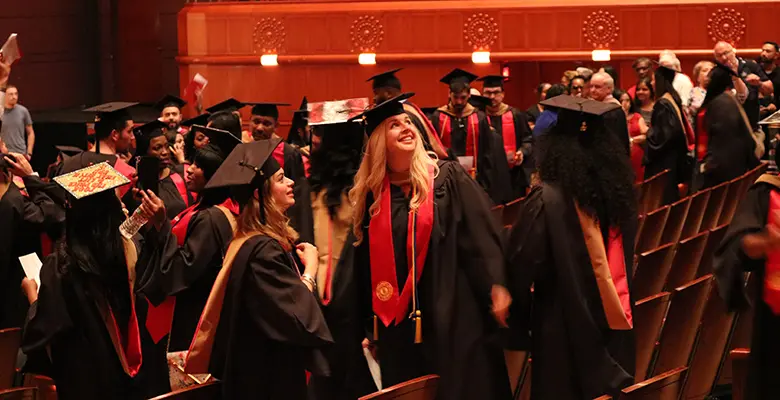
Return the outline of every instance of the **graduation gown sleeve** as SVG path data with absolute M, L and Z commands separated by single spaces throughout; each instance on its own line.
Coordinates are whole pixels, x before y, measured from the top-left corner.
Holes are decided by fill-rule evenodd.
M 678 198 L 677 189 L 677 184 L 689 180 L 690 176 L 686 177 L 684 172 L 685 168 L 687 150 L 684 131 L 673 107 L 667 99 L 662 98 L 655 103 L 651 119 L 651 127 L 647 135 L 647 146 L 645 154 L 645 179 L 669 169 L 670 173 L 664 193 L 664 204 L 669 204 Z
M 54 200 L 60 196 L 61 190 L 58 185 L 51 183 L 44 182 L 39 178 L 34 176 L 24 177 L 25 188 L 29 196 L 29 200 L 25 206 L 25 220 L 31 223 L 39 223 L 48 229 L 64 223 L 65 217 L 65 209 Z
M 718 96 L 708 105 L 705 119 L 706 131 L 709 137 L 703 175 L 705 187 L 710 187 L 737 177 L 758 165 L 759 161 L 754 155 L 755 143 L 743 118 L 736 100 L 729 98 L 730 94 L 725 93 Z
M 526 115 L 525 113 L 514 108 L 512 111 L 514 117 L 516 142 L 518 150 L 522 151 L 524 158 L 524 162 L 529 159 L 532 153 L 532 147 L 533 139 Z
M 618 108 L 605 113 L 604 116 L 605 124 L 607 128 L 619 141 L 624 146 L 627 155 L 630 154 L 630 142 L 628 130 L 628 126 L 626 120 L 625 113 L 622 108 Z

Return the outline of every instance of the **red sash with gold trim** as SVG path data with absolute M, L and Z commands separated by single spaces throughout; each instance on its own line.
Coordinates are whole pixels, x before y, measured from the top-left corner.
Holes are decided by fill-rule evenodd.
M 780 315 L 780 251 L 772 251 L 767 254 L 765 266 L 765 275 L 763 285 L 763 300 L 769 307 L 775 315 Z M 775 225 L 780 223 L 777 216 L 777 212 L 780 211 L 780 193 L 773 189 L 770 193 L 769 210 L 767 219 L 767 223 Z
M 170 176 L 177 190 L 184 202 L 186 206 L 189 206 L 189 198 L 187 189 L 186 184 L 181 176 L 177 173 L 170 172 Z
M 373 292 L 372 299 L 373 311 L 387 327 L 395 319 L 396 325 L 406 318 L 408 306 L 411 299 L 413 281 L 417 283 L 423 271 L 433 225 L 434 210 L 433 205 L 433 192 L 434 170 L 430 165 L 428 180 L 429 191 L 426 200 L 418 210 L 409 212 L 408 221 L 408 243 L 406 244 L 409 270 L 409 275 L 402 290 L 399 295 L 392 229 L 392 216 L 390 186 L 389 178 L 385 175 L 382 192 L 380 196 L 380 209 L 378 214 L 371 218 L 369 225 L 369 243 L 371 276 Z M 416 266 L 416 276 L 411 276 L 413 261 Z M 413 248 L 419 249 L 414 260 L 415 255 L 409 251 Z
M 515 129 L 514 116 L 510 108 L 505 113 L 501 115 L 502 129 L 502 135 L 505 153 L 510 153 L 514 154 L 517 150 L 516 138 L 515 133 Z M 492 122 L 490 116 L 487 117 L 488 122 L 492 127 Z
M 467 117 L 467 128 L 466 151 L 465 156 L 474 156 L 475 161 L 478 153 L 479 120 L 478 113 L 474 112 Z M 439 120 L 441 135 L 441 142 L 448 148 L 452 147 L 451 144 L 452 120 L 454 117 L 441 111 L 439 115 Z

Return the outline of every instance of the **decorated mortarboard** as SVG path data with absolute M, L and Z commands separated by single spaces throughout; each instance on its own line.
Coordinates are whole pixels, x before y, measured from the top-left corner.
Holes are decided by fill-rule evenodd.
M 237 145 L 241 144 L 242 142 L 240 138 L 235 136 L 230 132 L 225 130 L 217 129 L 200 125 L 192 125 L 192 132 L 201 132 L 209 138 L 209 143 L 220 149 L 225 156 L 229 155 Z
M 309 103 L 309 125 L 312 126 L 347 122 L 361 114 L 369 107 L 369 98 L 355 98 L 351 99 L 321 102 Z
M 384 87 L 392 87 L 396 88 L 400 90 L 401 88 L 400 80 L 395 76 L 396 73 L 402 70 L 402 68 L 396 68 L 373 76 L 367 79 L 366 82 L 372 82 L 372 88 L 376 89 Z
M 186 101 L 178 97 L 171 95 L 166 95 L 156 103 L 155 102 L 154 108 L 161 111 L 168 107 L 175 107 L 180 109 L 184 107 L 187 103 Z
M 271 102 L 250 102 L 252 103 L 245 103 L 252 106 L 251 113 L 254 117 L 256 115 L 277 118 L 279 114 L 278 107 L 281 106 L 287 106 L 291 105 L 287 103 Z
M 130 183 L 130 180 L 116 170 L 107 162 L 102 162 L 55 177 L 54 181 L 62 187 L 77 200 L 96 194 L 119 187 L 126 184 Z
M 412 93 L 403 93 L 376 106 L 354 117 L 349 120 L 362 120 L 366 133 L 369 137 L 379 125 L 387 119 L 391 117 L 405 113 L 403 102 L 415 95 Z
M 758 123 L 761 125 L 769 125 L 773 127 L 778 126 L 780 126 L 780 111 L 777 111 L 772 114 Z
M 568 129 L 578 129 L 582 132 L 587 131 L 587 123 L 603 120 L 602 116 L 607 112 L 620 108 L 620 105 L 612 102 L 607 103 L 569 95 L 560 95 L 543 101 L 538 103 L 546 107 L 552 107 L 558 109 L 558 116 L 556 128 L 561 128 L 565 131 Z
M 263 179 L 267 179 L 280 169 L 279 165 L 271 155 L 281 142 L 281 138 L 274 138 L 267 140 L 261 140 L 240 144 L 233 149 L 205 186 L 206 189 L 237 186 L 249 185 L 259 176 Z
M 164 130 L 167 126 L 167 124 L 158 120 L 153 120 L 153 121 L 137 127 L 134 130 L 136 141 L 136 156 L 142 156 L 147 154 L 151 140 L 157 137 L 164 136 Z
M 60 146 L 55 146 L 55 147 L 58 151 L 60 153 L 64 156 L 68 156 L 68 157 L 76 155 L 84 151 L 83 149 L 74 146 L 70 146 L 62 145 Z
M 486 97 L 479 95 L 471 95 L 469 99 L 469 103 L 474 107 L 483 111 L 492 104 L 492 100 Z
M 477 75 L 475 75 L 467 71 L 457 68 L 456 68 L 440 79 L 440 82 L 450 85 L 457 83 L 462 83 L 469 84 L 477 79 Z
M 230 98 L 205 109 L 209 113 L 213 113 L 221 111 L 236 111 L 248 105 L 239 101 L 234 98 Z
M 501 75 L 487 75 L 476 79 L 481 82 L 482 80 L 484 88 L 495 87 L 503 87 L 503 82 L 504 84 L 505 77 Z
M 208 119 L 211 114 L 209 113 L 205 113 L 187 120 L 181 122 L 181 125 L 187 127 L 194 125 L 205 125 L 208 123 Z

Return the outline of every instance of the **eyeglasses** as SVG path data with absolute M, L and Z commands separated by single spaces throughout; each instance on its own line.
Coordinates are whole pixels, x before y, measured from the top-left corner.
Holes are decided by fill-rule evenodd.
M 572 86 L 571 89 L 574 90 L 581 90 L 585 87 L 581 86 Z

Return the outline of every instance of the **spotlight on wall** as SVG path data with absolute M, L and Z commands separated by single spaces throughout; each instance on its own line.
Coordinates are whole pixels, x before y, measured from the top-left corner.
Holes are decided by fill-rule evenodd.
M 277 66 L 278 64 L 278 55 L 276 54 L 263 54 L 260 59 L 262 67 L 263 66 Z
M 358 61 L 360 65 L 375 65 L 376 63 L 376 54 L 374 53 L 360 53 L 359 56 Z
M 592 53 L 592 60 L 595 61 L 599 62 L 610 61 L 611 57 L 611 53 L 610 50 L 606 49 L 600 49 L 598 50 L 593 50 Z
M 491 62 L 490 59 L 490 52 L 488 51 L 476 51 L 472 53 L 472 62 L 476 64 L 488 64 Z

